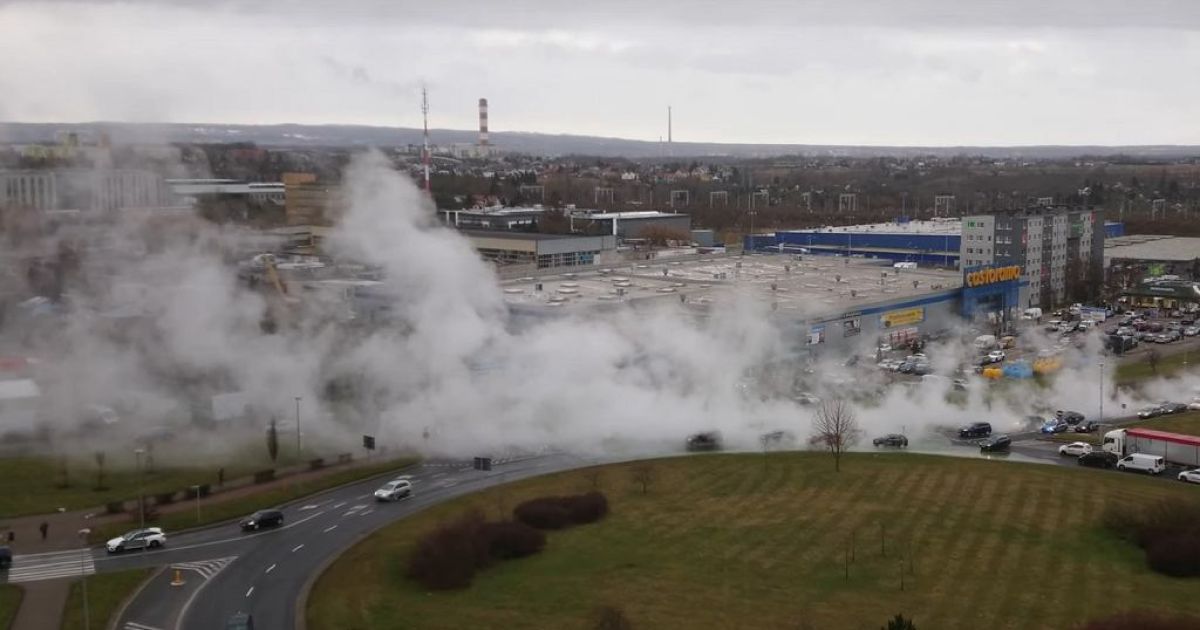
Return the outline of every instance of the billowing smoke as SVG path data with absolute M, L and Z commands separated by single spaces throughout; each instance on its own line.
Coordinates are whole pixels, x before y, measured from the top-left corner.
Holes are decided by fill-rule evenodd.
M 1063 351 L 1065 367 L 1049 388 L 1027 381 L 988 387 L 978 376 L 955 399 L 948 379 L 888 388 L 871 348 L 862 348 L 857 366 L 830 355 L 811 365 L 797 359 L 795 342 L 775 324 L 768 305 L 734 288 L 720 295 L 704 318 L 670 300 L 653 307 L 555 317 L 533 326 L 513 327 L 497 277 L 460 235 L 437 224 L 427 198 L 377 152 L 359 156 L 344 175 L 349 209 L 325 243 L 335 261 L 381 272 L 375 294 L 387 304 L 377 323 L 347 322 L 335 315 L 346 304 L 297 291 L 280 299 L 239 282 L 236 263 L 255 253 L 252 234 L 197 221 L 183 229 L 156 230 L 145 222 L 128 220 L 111 230 L 109 247 L 82 262 L 78 286 L 69 291 L 61 326 L 46 327 L 33 320 L 12 320 L 4 333 L 44 358 L 38 369 L 49 402 L 43 415 L 61 435 L 60 448 L 96 448 L 94 439 L 75 431 L 96 405 L 120 410 L 119 427 L 109 429 L 115 442 L 152 432 L 182 436 L 188 455 L 200 457 L 258 437 L 268 420 L 291 421 L 299 398 L 303 430 L 308 440 L 346 448 L 364 433 L 376 435 L 384 446 L 455 455 L 547 445 L 578 450 L 650 451 L 678 447 L 687 434 L 715 428 L 733 445 L 753 449 L 761 432 L 784 429 L 803 439 L 810 426 L 811 410 L 792 400 L 797 391 L 855 399 L 867 434 L 904 430 L 918 438 L 934 427 L 984 419 L 1011 431 L 1025 414 L 1072 408 L 1094 417 L 1101 397 L 1099 342 Z M 1107 416 L 1129 413 L 1143 399 L 1190 398 L 1191 381 L 1150 383 L 1142 394 L 1113 391 L 1107 377 L 1103 389 Z M 248 419 L 195 429 L 196 416 L 214 415 L 212 399 L 231 392 Z M 946 375 L 974 353 L 967 345 L 949 340 L 929 350 L 935 371 Z M 1054 346 L 1049 335 L 1024 335 L 1031 353 Z

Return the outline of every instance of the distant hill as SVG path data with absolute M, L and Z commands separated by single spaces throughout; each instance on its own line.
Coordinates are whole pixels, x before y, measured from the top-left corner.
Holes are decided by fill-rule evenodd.
M 862 157 L 893 157 L 974 155 L 1001 158 L 1063 158 L 1081 156 L 1128 156 L 1135 159 L 1158 160 L 1200 155 L 1200 147 L 1179 145 L 1112 146 L 964 146 L 942 147 L 856 146 L 787 144 L 737 144 L 676 142 L 668 149 L 664 143 L 606 137 L 494 131 L 490 133 L 493 144 L 505 151 L 547 156 L 578 155 L 637 158 L 692 157 L 718 157 L 747 158 L 792 155 Z M 0 143 L 32 143 L 53 141 L 57 132 L 108 132 L 115 143 L 199 143 L 246 142 L 269 147 L 396 146 L 422 143 L 421 129 L 347 125 L 231 125 L 174 123 L 166 124 L 97 122 L 87 123 L 0 123 Z M 433 143 L 441 145 L 474 143 L 477 137 L 474 130 L 433 129 L 430 133 Z

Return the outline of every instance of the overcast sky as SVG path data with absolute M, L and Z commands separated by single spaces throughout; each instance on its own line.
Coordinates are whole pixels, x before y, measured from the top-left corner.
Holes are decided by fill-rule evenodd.
M 34 122 L 103 120 L 232 123 L 344 123 L 420 127 L 420 85 L 429 86 L 432 127 L 474 128 L 477 98 L 488 97 L 492 130 L 573 133 L 653 140 L 666 135 L 666 106 L 673 105 L 676 141 L 902 145 L 1018 144 L 1200 144 L 1200 0 L 722 0 L 598 0 L 586 3 L 563 0 L 337 0 L 150 0 L 62 2 L 0 0 L 0 120 Z

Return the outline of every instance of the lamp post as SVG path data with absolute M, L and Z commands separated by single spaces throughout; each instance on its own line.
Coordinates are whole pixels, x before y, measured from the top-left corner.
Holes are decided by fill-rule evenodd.
M 136 461 L 136 471 L 138 479 L 139 507 L 140 529 L 145 529 L 145 506 L 142 467 L 142 457 L 145 452 L 142 448 L 135 449 Z
M 297 454 L 297 461 L 301 461 L 301 442 L 300 419 L 300 403 L 303 397 L 295 396 L 296 410 L 295 416 L 296 432 Z
M 193 491 L 195 499 L 196 511 L 197 518 L 197 522 L 199 525 L 201 521 L 200 502 L 200 485 L 194 485 L 190 487 Z
M 1099 417 L 1097 429 L 1097 432 L 1100 432 L 1104 421 L 1103 410 L 1104 389 L 1105 367 L 1105 362 L 1100 359 L 1099 366 L 1100 370 L 1099 389 L 1100 393 L 1099 398 Z
M 90 630 L 90 616 L 87 586 L 87 572 L 86 570 L 89 551 L 86 541 L 91 532 L 90 528 L 83 528 L 78 531 L 81 544 L 81 551 L 80 566 L 82 603 L 84 626 L 84 630 Z

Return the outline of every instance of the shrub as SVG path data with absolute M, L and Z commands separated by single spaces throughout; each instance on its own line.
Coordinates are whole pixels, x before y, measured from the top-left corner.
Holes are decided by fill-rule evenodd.
M 111 514 L 119 514 L 125 512 L 125 505 L 123 501 L 114 501 L 106 503 L 106 513 Z
M 156 494 L 154 500 L 156 505 L 166 505 L 170 504 L 174 502 L 175 492 L 164 492 Z
M 481 512 L 473 511 L 463 515 L 456 520 L 442 523 L 419 540 L 409 562 L 409 576 L 431 590 L 444 590 L 464 588 L 470 585 L 476 570 L 485 566 L 491 562 L 491 547 L 485 533 L 485 522 Z
M 497 559 L 509 559 L 525 557 L 540 552 L 544 547 L 546 540 L 544 533 L 524 523 L 517 521 L 498 522 L 486 523 L 480 531 L 489 544 L 490 555 Z
M 254 473 L 254 483 L 258 484 L 272 481 L 275 477 L 275 469 L 267 469 Z
M 1106 511 L 1103 517 L 1104 526 L 1116 536 L 1133 543 L 1145 550 L 1147 563 L 1152 570 L 1165 575 L 1176 577 L 1200 576 L 1200 502 L 1163 501 L 1140 510 L 1113 507 Z
M 516 506 L 513 513 L 516 520 L 534 528 L 546 530 L 555 530 L 565 528 L 571 524 L 571 513 L 557 497 L 545 497 L 526 501 Z
M 907 619 L 898 613 L 895 618 L 889 620 L 882 630 L 917 630 L 912 620 L 913 619 Z
M 560 529 L 574 525 L 596 522 L 608 514 L 608 503 L 606 497 L 598 491 L 592 491 L 584 494 L 561 497 L 542 497 L 523 502 L 514 509 L 514 515 L 517 520 L 532 527 L 551 530 Z
M 324 467 L 324 458 L 317 458 L 309 461 L 309 468 L 312 470 L 316 470 L 320 469 Z
M 1092 620 L 1083 625 L 1079 630 L 1129 630 L 1135 628 L 1139 630 L 1187 630 L 1200 627 L 1200 618 L 1180 615 L 1167 616 L 1156 612 L 1144 611 L 1128 611 Z

